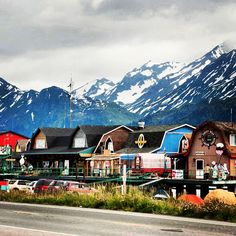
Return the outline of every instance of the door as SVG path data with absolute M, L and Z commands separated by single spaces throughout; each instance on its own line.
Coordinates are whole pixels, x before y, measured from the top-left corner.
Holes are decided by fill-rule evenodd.
M 204 160 L 202 159 L 197 159 L 196 162 L 196 179 L 204 179 Z

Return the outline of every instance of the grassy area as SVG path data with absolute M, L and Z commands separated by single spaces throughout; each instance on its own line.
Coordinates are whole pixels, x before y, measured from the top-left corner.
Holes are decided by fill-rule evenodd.
M 31 194 L 23 192 L 12 192 L 8 193 L 4 192 L 0 192 L 0 201 L 43 204 L 59 205 L 79 207 L 92 208 L 107 209 L 128 211 L 170 215 L 210 219 L 236 222 L 236 205 L 231 206 L 217 202 L 209 202 L 201 206 L 197 206 L 192 204 L 172 199 L 166 201 L 154 200 L 151 193 L 144 193 L 132 187 L 129 188 L 127 194 L 123 196 L 119 189 L 103 187 L 97 193 L 89 194 L 84 194 L 60 192 L 53 194 Z

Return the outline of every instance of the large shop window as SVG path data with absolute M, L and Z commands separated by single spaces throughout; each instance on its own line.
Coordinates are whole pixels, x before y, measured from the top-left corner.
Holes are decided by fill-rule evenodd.
M 230 134 L 230 145 L 232 146 L 236 146 L 236 134 Z

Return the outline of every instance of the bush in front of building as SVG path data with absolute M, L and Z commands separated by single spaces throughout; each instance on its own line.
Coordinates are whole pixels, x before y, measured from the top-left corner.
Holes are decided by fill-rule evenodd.
M 148 213 L 161 214 L 190 217 L 236 222 L 236 205 L 230 205 L 217 201 L 209 201 L 202 205 L 197 205 L 173 199 L 163 200 L 156 200 L 152 198 L 152 194 L 143 192 L 133 187 L 127 188 L 127 194 L 123 195 L 120 193 L 120 189 L 116 188 L 112 188 L 109 190 L 106 188 L 101 188 L 98 192 L 91 194 L 70 193 L 64 192 L 60 192 L 53 194 L 50 193 L 46 194 L 38 194 L 36 195 L 23 192 L 11 192 L 9 193 L 0 191 L 0 201 L 18 202 L 27 203 L 45 204 L 69 206 L 91 208 L 118 210 Z

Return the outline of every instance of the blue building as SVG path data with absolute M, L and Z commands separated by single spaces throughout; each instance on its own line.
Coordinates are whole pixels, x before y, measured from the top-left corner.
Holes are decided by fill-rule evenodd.
M 176 127 L 165 131 L 160 147 L 159 147 L 152 151 L 152 153 L 166 153 L 167 156 L 173 156 L 176 154 L 182 153 L 186 152 L 189 146 L 189 141 L 191 137 L 192 133 L 195 129 L 195 127 L 188 124 L 184 124 Z

